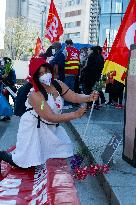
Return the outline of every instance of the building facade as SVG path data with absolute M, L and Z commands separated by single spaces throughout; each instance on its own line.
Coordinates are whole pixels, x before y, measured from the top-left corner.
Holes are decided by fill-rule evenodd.
M 21 0 L 16 0 L 12 1 L 10 0 L 6 0 L 6 17 L 5 15 L 6 19 L 9 18 L 16 18 L 20 16 L 21 14 Z
M 99 20 L 99 35 L 98 44 L 102 46 L 103 46 L 105 40 L 107 37 L 108 47 L 111 47 L 117 33 L 122 20 L 127 7 L 129 3 L 129 0 L 99 0 L 100 13 Z
M 98 43 L 99 35 L 99 17 L 100 11 L 99 0 L 91 0 L 90 3 L 90 16 L 89 31 L 89 43 L 92 44 L 96 45 Z
M 62 3 L 61 21 L 63 25 L 64 31 L 63 37 L 63 41 L 64 41 L 69 38 L 70 38 L 74 41 L 72 42 L 84 43 L 88 43 L 89 39 L 89 14 L 90 4 L 90 0 L 63 0 Z

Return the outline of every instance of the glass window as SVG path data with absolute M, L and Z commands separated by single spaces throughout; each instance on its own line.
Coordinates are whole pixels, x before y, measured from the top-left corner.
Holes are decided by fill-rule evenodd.
M 111 18 L 111 22 L 110 37 L 109 46 L 111 47 L 114 40 L 118 31 L 119 27 L 121 23 L 121 15 L 112 15 Z
M 65 5 L 67 7 L 73 6 L 74 5 L 78 5 L 82 3 L 82 0 L 68 0 Z
M 76 0 L 75 2 L 77 5 L 82 3 L 82 0 Z
M 129 4 L 129 0 L 123 0 L 123 13 L 125 13 L 128 5 Z
M 79 27 L 81 25 L 81 21 L 75 21 L 77 22 L 73 22 L 65 23 L 65 27 L 64 25 L 65 28 L 70 28 Z
M 75 32 L 77 33 L 69 33 L 65 35 L 65 38 L 72 38 L 70 39 L 76 38 L 80 38 L 80 32 Z
M 65 17 L 68 17 L 81 15 L 81 10 L 77 10 L 75 11 L 66 12 L 65 14 Z
M 110 24 L 110 16 L 108 15 L 103 15 L 102 17 L 101 15 L 100 22 L 100 28 L 99 39 L 99 43 L 102 47 L 106 38 L 107 38 L 108 43 L 109 42 L 109 38 Z
M 122 13 L 122 0 L 112 0 L 112 13 Z
M 100 4 L 101 9 L 101 13 L 111 13 L 111 0 L 100 0 L 99 4 Z

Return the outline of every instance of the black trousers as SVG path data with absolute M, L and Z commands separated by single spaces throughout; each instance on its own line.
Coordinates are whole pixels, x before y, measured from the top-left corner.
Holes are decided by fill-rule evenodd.
M 113 94 L 112 99 L 113 97 L 113 101 L 120 104 L 121 105 L 122 105 L 123 97 L 123 91 L 121 91 L 121 92 Z
M 99 98 L 101 99 L 101 104 L 105 103 L 106 101 L 103 91 L 98 91 L 99 93 L 99 97 L 98 99 L 95 104 L 98 105 L 99 105 Z

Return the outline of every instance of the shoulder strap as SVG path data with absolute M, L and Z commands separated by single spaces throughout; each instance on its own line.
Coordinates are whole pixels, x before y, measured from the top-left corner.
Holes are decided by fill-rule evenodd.
M 61 96 L 62 92 L 62 88 L 58 82 L 57 80 L 54 80 L 52 83 L 56 89 L 59 93 Z
M 44 98 L 47 102 L 48 98 L 48 95 L 46 91 L 47 90 L 40 90 L 40 91 L 44 97 Z

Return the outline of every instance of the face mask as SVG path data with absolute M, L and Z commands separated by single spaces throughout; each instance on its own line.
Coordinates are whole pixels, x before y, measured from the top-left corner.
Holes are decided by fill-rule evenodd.
M 89 48 L 87 52 L 89 56 L 91 54 L 93 53 L 93 50 L 90 49 Z
M 45 74 L 39 78 L 40 83 L 42 83 L 46 85 L 49 85 L 50 87 L 52 76 L 52 74 L 51 73 L 47 73 Z

